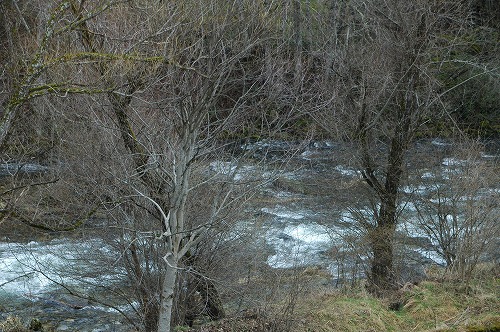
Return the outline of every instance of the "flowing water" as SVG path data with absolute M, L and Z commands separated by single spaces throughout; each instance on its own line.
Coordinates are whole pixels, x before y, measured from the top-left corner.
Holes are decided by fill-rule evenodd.
M 17 315 L 21 317 L 36 317 L 42 321 L 58 321 L 58 330 L 67 330 L 72 331 L 81 330 L 83 325 L 85 331 L 112 331 L 116 327 L 116 332 L 121 324 L 116 310 L 93 303 L 65 292 L 65 288 L 77 290 L 82 294 L 91 294 L 99 291 L 99 288 L 121 283 L 124 275 L 117 269 L 111 275 L 108 268 L 108 274 L 102 274 L 98 267 L 80 261 L 83 256 L 91 257 L 116 256 L 110 249 L 98 241 L 76 242 L 70 239 L 59 239 L 46 242 L 30 242 L 26 243 L 0 242 L 0 312 L 4 317 L 8 315 Z M 69 271 L 79 271 L 78 274 L 69 273 Z
M 357 193 L 363 182 L 359 173 L 354 169 L 349 145 L 330 142 L 319 142 L 310 145 L 291 157 L 285 167 L 274 169 L 268 165 L 234 165 L 226 161 L 214 161 L 210 166 L 210 171 L 221 174 L 230 174 L 236 182 L 259 178 L 268 179 L 260 195 L 268 198 L 252 205 L 248 208 L 260 217 L 261 232 L 269 251 L 265 262 L 271 267 L 278 269 L 311 266 L 318 266 L 330 272 L 333 280 L 363 276 L 369 253 L 360 241 L 363 231 L 359 226 L 359 220 L 372 221 L 373 213 L 369 206 L 369 198 Z M 11 314 L 27 317 L 34 317 L 58 322 L 58 330 L 105 331 L 120 331 L 123 323 L 119 311 L 125 312 L 137 309 L 135 303 L 126 303 L 117 296 L 114 309 L 67 294 L 65 287 L 75 288 L 92 298 L 92 293 L 118 288 L 125 278 L 125 272 L 113 264 L 119 259 L 118 254 L 98 240 L 79 242 L 69 239 L 57 239 L 44 242 L 0 242 L 0 315 L 4 317 Z M 397 229 L 399 241 L 398 254 L 409 276 L 422 276 L 424 265 L 445 263 L 436 250 L 435 245 L 415 223 L 416 211 L 409 200 L 401 199 L 401 221 Z M 439 154 L 439 162 L 433 166 L 418 164 L 413 172 L 421 181 L 409 181 L 402 189 L 407 197 L 424 196 L 446 184 L 446 177 L 455 174 L 468 161 L 455 158 L 446 152 L 450 145 L 443 140 L 423 141 L 418 149 L 422 155 Z M 290 143 L 278 142 L 260 142 L 253 145 L 245 145 L 241 149 L 252 150 L 269 159 L 269 163 L 280 158 L 294 146 Z M 106 257 L 107 274 L 102 272 L 96 259 L 96 265 L 81 262 L 82 255 L 87 257 Z M 482 162 L 498 162 L 498 151 L 482 151 Z M 482 193 L 498 200 L 500 189 L 498 185 L 482 189 Z M 79 270 L 78 276 L 65 273 L 71 270 Z M 240 227 L 251 225 L 243 221 Z

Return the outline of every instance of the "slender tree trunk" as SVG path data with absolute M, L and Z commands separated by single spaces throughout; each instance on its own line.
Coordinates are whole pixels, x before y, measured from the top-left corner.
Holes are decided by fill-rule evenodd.
M 12 122 L 15 116 L 15 110 L 12 109 L 8 107 L 1 111 L 4 113 L 1 118 L 0 121 L 0 147 L 2 147 L 8 135 L 11 125 Z
M 171 322 L 174 299 L 174 291 L 176 283 L 177 273 L 177 261 L 172 254 L 166 257 L 166 267 L 161 291 L 160 306 L 158 322 L 158 332 L 170 332 L 171 328 Z
M 130 272 L 132 276 L 131 278 L 136 282 L 135 286 L 140 298 L 141 308 L 145 332 L 156 332 L 158 325 L 158 304 L 154 297 L 150 292 L 147 284 L 149 280 L 144 275 L 141 265 L 141 261 L 137 253 L 137 248 L 134 242 L 129 246 L 130 258 L 130 262 L 129 264 L 132 268 Z
M 293 0 L 293 20 L 294 32 L 295 54 L 294 53 L 295 61 L 294 84 L 295 91 L 297 92 L 301 89 L 303 72 L 302 55 L 303 44 L 302 33 L 301 0 Z

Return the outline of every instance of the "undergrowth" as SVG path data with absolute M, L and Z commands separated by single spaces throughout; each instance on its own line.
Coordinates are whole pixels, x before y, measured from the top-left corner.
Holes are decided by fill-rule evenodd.
M 270 312 L 263 312 L 252 317 L 233 317 L 193 329 L 188 331 L 207 332 L 216 331 L 223 332 L 228 331 L 241 332 L 245 331 L 318 332 L 398 331 L 439 332 L 500 332 L 500 298 L 499 294 L 500 280 L 498 272 L 491 268 L 487 271 L 481 271 L 480 276 L 473 279 L 467 284 L 451 276 L 444 274 L 428 275 L 429 279 L 416 285 L 407 284 L 390 298 L 378 299 L 369 294 L 363 285 L 353 288 L 340 290 L 335 289 L 312 291 L 307 296 L 298 298 L 293 315 L 281 321 L 277 314 Z M 394 301 L 398 301 L 400 304 L 395 311 Z

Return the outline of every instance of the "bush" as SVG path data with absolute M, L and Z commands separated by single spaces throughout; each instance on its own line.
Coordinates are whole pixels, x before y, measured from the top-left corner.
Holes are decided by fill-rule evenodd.
M 0 323 L 0 331 L 3 332 L 27 332 L 30 330 L 26 329 L 19 318 L 14 316 L 9 316 L 4 321 Z

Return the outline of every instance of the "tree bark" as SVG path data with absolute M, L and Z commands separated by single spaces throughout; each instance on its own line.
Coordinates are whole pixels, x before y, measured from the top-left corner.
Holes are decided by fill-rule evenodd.
M 295 58 L 294 88 L 297 93 L 301 90 L 303 72 L 302 55 L 303 42 L 302 35 L 302 22 L 301 11 L 301 0 L 293 0 L 293 24 L 294 28 Z
M 394 234 L 395 227 L 395 223 L 393 223 L 384 227 L 378 226 L 371 231 L 369 235 L 373 254 L 373 259 L 371 267 L 370 286 L 369 290 L 373 294 L 381 296 L 385 293 L 390 292 L 395 289 L 395 278 L 393 264 L 393 243 L 392 239 Z
M 177 273 L 177 261 L 174 256 L 171 254 L 166 256 L 165 260 L 166 262 L 166 267 L 161 291 L 160 304 L 159 316 L 158 321 L 158 332 L 170 332 L 171 328 L 171 321 L 173 305 L 174 295 L 174 291 L 176 283 Z
M 393 238 L 395 233 L 397 222 L 397 209 L 398 203 L 397 199 L 402 178 L 403 172 L 404 154 L 406 150 L 410 122 L 410 118 L 403 115 L 401 130 L 394 133 L 391 143 L 387 160 L 387 165 L 385 177 L 385 182 L 383 188 L 373 174 L 370 168 L 364 172 L 369 173 L 369 177 L 365 176 L 366 181 L 372 186 L 377 193 L 380 199 L 380 207 L 377 215 L 376 226 L 368 232 L 373 253 L 373 259 L 371 267 L 370 290 L 375 295 L 381 296 L 396 289 L 396 280 L 394 272 L 393 259 Z

